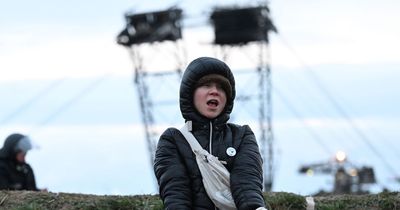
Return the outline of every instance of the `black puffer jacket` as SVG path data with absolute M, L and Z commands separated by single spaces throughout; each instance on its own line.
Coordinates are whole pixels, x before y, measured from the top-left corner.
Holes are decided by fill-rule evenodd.
M 187 68 L 183 76 L 180 89 L 180 107 L 183 117 L 187 121 L 192 121 L 193 127 L 192 132 L 203 148 L 209 151 L 210 135 L 210 131 L 212 134 L 212 154 L 222 160 L 227 162 L 227 168 L 231 174 L 231 189 L 237 208 L 241 210 L 253 210 L 259 207 L 265 206 L 262 194 L 262 161 L 254 134 L 248 126 L 243 126 L 227 123 L 232 110 L 235 96 L 235 82 L 231 71 L 226 64 L 216 59 L 206 57 L 202 57 L 191 62 Z M 177 128 L 169 128 L 161 135 L 158 145 L 155 158 L 154 169 L 159 185 L 160 196 L 164 203 L 165 209 L 171 209 L 175 210 L 182 209 L 202 209 L 206 210 L 215 209 L 214 205 L 207 195 L 202 182 L 202 177 L 197 165 L 194 154 L 186 140 Z M 219 74 L 225 77 L 229 80 L 232 87 L 232 97 L 227 99 L 227 104 L 225 110 L 216 118 L 211 120 L 204 117 L 197 112 L 193 104 L 193 95 L 196 82 L 203 76 L 209 74 Z M 234 147 L 237 152 L 235 156 L 231 157 L 227 155 L 226 150 L 229 147 Z
M 19 163 L 16 159 L 16 153 L 15 148 L 18 143 L 21 139 L 25 137 L 24 135 L 20 134 L 12 134 L 5 140 L 3 148 L 0 151 L 0 190 L 32 190 L 37 191 L 37 189 L 33 171 L 29 164 L 25 163 Z

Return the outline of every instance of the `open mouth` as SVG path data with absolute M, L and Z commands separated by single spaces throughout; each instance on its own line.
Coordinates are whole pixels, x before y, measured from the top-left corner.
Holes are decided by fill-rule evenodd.
M 213 99 L 207 101 L 207 105 L 215 107 L 217 107 L 219 103 L 217 100 Z

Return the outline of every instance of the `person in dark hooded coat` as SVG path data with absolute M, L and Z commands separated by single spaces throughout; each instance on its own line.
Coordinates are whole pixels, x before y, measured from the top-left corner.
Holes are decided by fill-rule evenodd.
M 265 203 L 262 193 L 263 174 L 262 169 L 262 160 L 254 133 L 247 125 L 242 126 L 228 122 L 234 103 L 236 93 L 234 77 L 229 67 L 223 62 L 217 59 L 208 57 L 201 57 L 192 61 L 188 66 L 183 75 L 180 88 L 180 109 L 185 122 L 192 121 L 192 133 L 203 148 L 223 162 L 227 162 L 225 166 L 230 173 L 230 186 L 236 207 L 240 210 L 248 210 L 265 209 Z M 202 181 L 202 177 L 193 152 L 190 146 L 178 129 L 169 127 L 160 137 L 155 154 L 154 170 L 159 186 L 159 193 L 166 209 L 210 210 L 217 209 L 207 194 Z
M 25 156 L 28 151 L 32 148 L 29 138 L 27 136 L 20 134 L 16 133 L 8 136 L 5 141 L 3 146 L 0 151 L 0 190 L 27 190 L 38 191 L 39 189 L 37 188 L 33 171 L 30 165 L 25 162 Z

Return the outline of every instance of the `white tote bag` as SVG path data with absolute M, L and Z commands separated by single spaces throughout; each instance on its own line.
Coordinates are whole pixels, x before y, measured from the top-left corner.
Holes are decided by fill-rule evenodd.
M 193 135 L 188 129 L 188 124 L 186 123 L 180 130 L 190 145 L 196 157 L 196 161 L 198 165 L 203 178 L 203 183 L 205 188 L 208 195 L 215 205 L 217 207 L 222 210 L 235 210 L 237 209 L 233 200 L 230 188 L 230 174 L 229 172 L 218 159 L 218 158 L 210 154 L 205 150 L 201 146 L 198 142 Z

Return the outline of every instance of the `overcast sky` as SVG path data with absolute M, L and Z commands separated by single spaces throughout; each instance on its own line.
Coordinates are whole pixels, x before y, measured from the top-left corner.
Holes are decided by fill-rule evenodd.
M 0 138 L 4 139 L 11 132 L 29 133 L 37 147 L 29 154 L 28 159 L 35 171 L 39 187 L 47 187 L 50 191 L 101 194 L 140 194 L 157 192 L 145 142 L 136 90 L 132 82 L 132 64 L 127 49 L 116 44 L 115 37 L 125 26 L 124 14 L 129 11 L 142 12 L 164 9 L 173 5 L 177 1 L 76 1 L 25 0 L 0 3 Z M 275 184 L 273 190 L 309 194 L 321 189 L 330 190 L 332 186 L 332 177 L 323 175 L 312 177 L 297 174 L 299 165 L 330 160 L 337 150 L 345 150 L 354 164 L 374 166 L 380 183 L 372 189 L 378 192 L 383 186 L 397 191 L 399 186 L 393 179 L 400 174 L 398 165 L 400 145 L 397 140 L 400 136 L 397 130 L 400 125 L 399 96 L 400 59 L 397 51 L 400 47 L 400 27 L 398 26 L 400 3 L 394 0 L 336 1 L 320 1 L 314 0 L 294 1 L 270 1 L 271 16 L 278 29 L 278 34 L 271 34 L 270 46 L 273 89 L 273 116 L 275 163 Z M 218 5 L 256 5 L 257 1 L 179 1 L 179 5 L 185 12 L 184 39 L 181 43 L 187 51 L 187 62 L 199 56 L 218 56 L 218 48 L 211 46 L 213 36 L 211 27 L 207 21 L 212 7 Z M 176 66 L 173 53 L 175 49 L 171 42 L 142 48 L 146 70 L 174 70 Z M 227 63 L 234 69 L 254 69 L 258 53 L 251 47 L 239 49 L 230 49 Z M 256 114 L 250 111 L 245 117 L 241 109 L 252 110 L 251 104 L 236 103 L 233 118 L 239 124 L 247 123 L 256 129 L 258 125 Z M 178 79 L 169 78 L 154 84 L 166 84 L 158 89 L 166 92 L 162 94 L 176 100 Z M 244 93 L 257 87 L 248 85 L 258 77 L 243 78 L 237 75 L 238 92 Z M 177 105 L 161 109 L 157 114 L 168 113 L 174 116 L 174 123 L 180 123 L 180 115 Z

